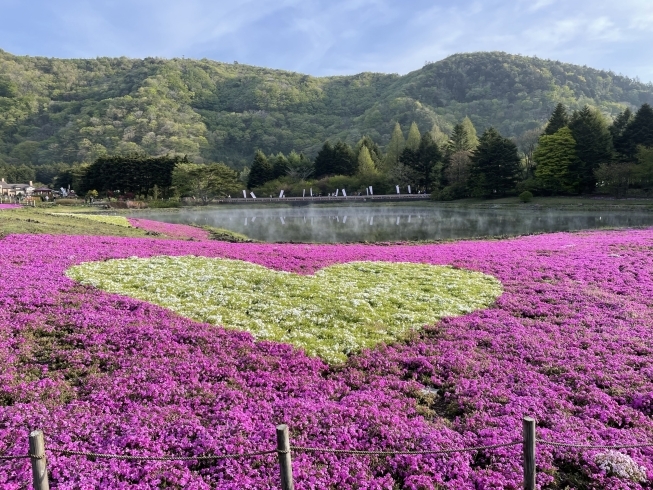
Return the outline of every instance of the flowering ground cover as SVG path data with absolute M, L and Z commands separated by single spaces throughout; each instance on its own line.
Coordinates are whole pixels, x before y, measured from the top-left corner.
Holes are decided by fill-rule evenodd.
M 365 347 L 373 347 L 381 342 L 390 343 L 425 325 L 432 324 L 444 316 L 456 316 L 489 306 L 501 293 L 501 286 L 494 278 L 477 272 L 424 264 L 385 262 L 353 262 L 331 266 L 308 276 L 282 271 L 275 271 L 249 262 L 192 256 L 164 257 L 147 259 L 135 258 L 85 263 L 70 269 L 67 275 L 83 284 L 89 284 L 103 290 L 136 298 L 160 305 L 192 319 L 250 332 L 255 338 L 289 343 L 302 348 L 308 355 L 317 355 L 328 362 L 344 362 L 348 355 Z
M 82 213 L 52 213 L 53 215 L 58 216 L 68 216 L 82 219 L 86 219 L 103 223 L 116 225 L 117 226 L 129 227 L 133 225 L 131 225 L 126 217 L 120 216 L 98 215 Z
M 137 218 L 127 218 L 129 223 L 134 227 L 143 229 L 147 231 L 161 234 L 171 238 L 192 240 L 209 240 L 210 238 L 209 232 L 200 228 L 187 225 L 166 223 L 157 221 Z
M 483 241 L 414 246 L 232 244 L 206 241 L 171 241 L 137 238 L 10 235 L 0 240 L 0 454 L 25 454 L 28 429 L 43 428 L 49 447 L 117 453 L 195 455 L 266 450 L 274 446 L 274 424 L 288 423 L 293 445 L 359 449 L 422 450 L 504 443 L 520 438 L 523 414 L 538 419 L 538 438 L 572 443 L 627 444 L 653 442 L 653 229 L 534 236 L 502 241 Z M 81 263 L 117 259 L 188 255 L 246 261 L 275 270 L 310 276 L 332 265 L 360 261 L 404 262 L 451 266 L 492 276 L 500 280 L 504 292 L 491 306 L 429 326 L 402 341 L 352 353 L 346 363 L 332 366 L 285 343 L 254 340 L 253 335 L 187 319 L 161 306 L 96 289 L 68 278 L 65 271 Z M 521 487 L 521 447 L 517 446 L 493 450 L 442 455 L 376 457 L 313 453 L 292 454 L 297 489 L 516 489 Z M 52 455 L 48 455 L 52 488 L 181 488 L 278 489 L 278 469 L 274 457 L 212 462 L 133 462 Z M 630 459 L 603 451 L 537 445 L 538 481 L 541 488 L 650 488 L 653 450 L 645 448 L 622 450 Z M 29 461 L 0 461 L 0 488 L 23 489 L 30 478 Z

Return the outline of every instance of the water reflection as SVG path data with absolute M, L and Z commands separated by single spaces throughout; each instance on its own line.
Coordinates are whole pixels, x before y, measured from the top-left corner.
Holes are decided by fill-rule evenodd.
M 376 205 L 324 206 L 227 206 L 199 209 L 148 213 L 147 218 L 167 222 L 206 225 L 227 229 L 247 235 L 257 240 L 269 242 L 311 242 L 316 243 L 450 239 L 490 236 L 508 236 L 544 232 L 565 231 L 611 227 L 653 226 L 653 214 L 639 211 L 598 211 L 535 209 L 468 209 L 441 207 L 436 204 L 408 205 Z

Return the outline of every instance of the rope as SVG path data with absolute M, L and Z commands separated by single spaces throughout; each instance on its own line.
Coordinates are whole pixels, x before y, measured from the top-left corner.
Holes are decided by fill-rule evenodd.
M 436 454 L 447 454 L 459 452 L 469 452 L 508 447 L 522 444 L 522 440 L 506 443 L 466 448 L 432 450 L 410 451 L 377 451 L 355 450 L 339 449 L 317 448 L 297 446 L 291 446 L 292 450 L 300 452 L 317 452 L 341 454 L 364 455 L 413 455 Z
M 537 439 L 536 442 L 541 444 L 546 445 L 557 447 L 569 447 L 573 448 L 596 449 L 617 449 L 638 448 L 653 447 L 653 443 L 643 444 L 612 445 L 597 445 L 585 444 L 563 443 L 541 440 Z
M 0 460 L 7 460 L 22 459 L 26 459 L 32 457 L 31 455 L 12 455 L 6 456 L 8 455 L 0 455 Z
M 48 448 L 47 450 L 51 452 L 63 455 L 75 455 L 88 457 L 112 459 L 141 461 L 145 460 L 156 461 L 193 461 L 246 458 L 276 453 L 276 450 L 260 451 L 258 452 L 200 456 L 147 456 L 125 455 L 105 453 L 98 453 L 60 449 L 56 448 Z

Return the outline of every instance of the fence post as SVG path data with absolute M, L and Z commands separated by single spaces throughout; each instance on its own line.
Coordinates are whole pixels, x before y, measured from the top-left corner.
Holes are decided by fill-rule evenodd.
M 294 484 L 293 479 L 291 459 L 289 437 L 288 426 L 284 424 L 276 426 L 277 448 L 277 452 L 280 466 L 281 482 L 281 490 L 294 490 Z
M 536 450 L 536 424 L 535 419 L 528 417 L 523 417 L 523 455 L 524 459 L 523 463 L 524 475 L 524 490 L 535 490 L 536 486 L 536 468 L 535 464 Z
M 39 430 L 34 430 L 29 435 L 29 452 L 32 466 L 33 484 L 34 490 L 50 490 L 46 463 L 44 439 L 43 432 Z

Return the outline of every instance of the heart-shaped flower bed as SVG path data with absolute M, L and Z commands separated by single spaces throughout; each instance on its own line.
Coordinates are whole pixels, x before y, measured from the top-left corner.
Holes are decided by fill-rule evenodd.
M 66 274 L 73 279 L 109 292 L 121 294 L 160 305 L 192 319 L 250 332 L 257 338 L 292 344 L 331 363 L 343 362 L 348 354 L 382 343 L 389 343 L 406 336 L 410 331 L 435 322 L 444 316 L 459 316 L 491 305 L 503 290 L 498 279 L 478 272 L 428 264 L 381 262 L 355 262 L 333 265 L 310 276 L 272 270 L 249 262 L 191 256 L 173 257 L 159 256 L 147 259 L 135 258 L 86 263 L 70 268 Z

